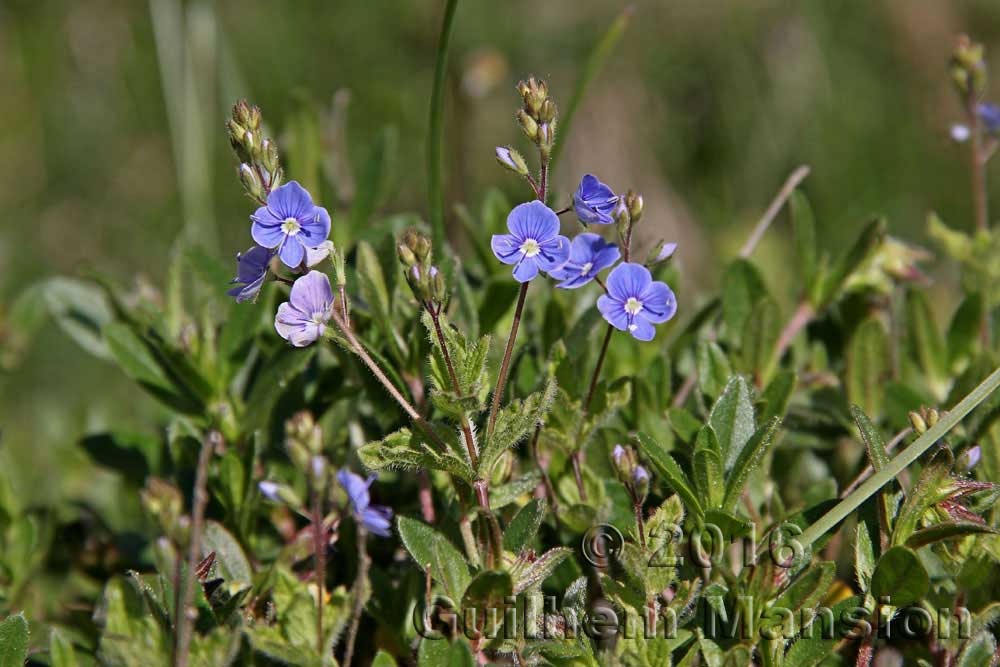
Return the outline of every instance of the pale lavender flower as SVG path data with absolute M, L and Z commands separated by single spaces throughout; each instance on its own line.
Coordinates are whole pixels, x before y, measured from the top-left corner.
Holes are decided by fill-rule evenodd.
M 307 248 L 315 248 L 328 238 L 331 222 L 327 210 L 314 204 L 309 193 L 295 180 L 271 191 L 267 200 L 267 205 L 259 208 L 251 217 L 252 223 L 251 234 L 255 242 L 263 247 L 275 249 L 284 264 L 290 268 L 300 267 L 305 257 Z
M 269 500 L 276 502 L 280 502 L 279 489 L 280 488 L 278 484 L 274 482 L 265 480 L 259 483 L 258 487 L 262 495 Z
M 491 245 L 494 254 L 503 264 L 514 265 L 513 276 L 520 283 L 531 281 L 540 271 L 551 272 L 563 265 L 568 259 L 570 244 L 566 237 L 559 235 L 560 226 L 558 216 L 551 209 L 541 202 L 536 200 L 516 206 L 507 217 L 507 224 L 510 234 L 493 235 Z
M 655 329 L 653 325 L 665 322 L 674 316 L 677 306 L 675 295 L 665 283 L 653 280 L 649 270 L 644 266 L 633 263 L 624 263 L 617 266 L 608 276 L 607 285 L 608 293 L 599 297 L 597 305 L 604 318 L 617 329 L 628 332 L 637 340 L 650 341 L 655 337 Z
M 389 537 L 391 533 L 391 521 L 393 514 L 391 508 L 372 504 L 370 497 L 369 488 L 376 478 L 373 474 L 366 480 L 346 469 L 342 469 L 337 474 L 338 480 L 348 495 L 355 519 L 371 532 L 382 537 Z
M 333 294 L 328 276 L 322 272 L 313 270 L 297 279 L 292 287 L 289 300 L 279 306 L 275 319 L 275 328 L 280 335 L 297 347 L 304 347 L 315 341 L 324 333 L 326 325 L 332 315 Z
M 273 252 L 258 245 L 245 252 L 237 255 L 237 276 L 229 283 L 239 285 L 227 291 L 227 295 L 235 297 L 238 304 L 248 300 L 255 300 L 267 276 L 268 268 Z
M 320 263 L 332 254 L 335 250 L 332 240 L 325 240 L 317 246 L 313 248 L 306 248 L 304 264 L 308 269 Z
M 616 245 L 608 243 L 599 234 L 589 233 L 581 233 L 571 241 L 568 261 L 550 274 L 553 278 L 563 281 L 556 286 L 565 289 L 576 289 L 590 282 L 597 276 L 599 272 L 613 265 L 620 257 L 620 253 Z
M 585 224 L 612 224 L 614 220 L 614 213 L 620 199 L 611 188 L 592 175 L 588 174 L 583 177 L 573 197 L 573 206 L 579 220 Z

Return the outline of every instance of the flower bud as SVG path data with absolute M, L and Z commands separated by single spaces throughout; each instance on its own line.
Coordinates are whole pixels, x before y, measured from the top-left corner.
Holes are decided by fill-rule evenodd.
M 955 468 L 963 472 L 969 472 L 978 465 L 981 458 L 982 451 L 980 446 L 976 445 L 961 454 L 956 461 Z
M 140 494 L 140 500 L 145 511 L 154 517 L 162 533 L 179 542 L 185 527 L 182 523 L 183 505 L 183 497 L 177 488 L 164 480 L 150 476 Z
M 279 169 L 280 165 L 280 157 L 276 143 L 271 138 L 265 138 L 262 143 L 262 164 L 269 173 L 273 173 Z
M 960 95 L 978 97 L 984 92 L 986 81 L 986 70 L 984 58 L 984 48 L 982 44 L 974 42 L 966 35 L 961 35 L 951 58 L 950 69 L 953 81 Z
M 497 161 L 503 166 L 517 174 L 523 176 L 527 176 L 529 172 L 527 165 L 523 157 L 517 151 L 510 147 L 503 147 L 497 146 L 495 152 Z
M 648 493 L 650 484 L 650 477 L 644 466 L 638 465 L 635 469 L 632 476 L 632 487 L 635 501 L 640 504 L 644 502 Z
M 612 461 L 619 479 L 621 481 L 627 485 L 631 484 L 637 467 L 637 463 L 635 453 L 631 447 L 627 447 L 617 444 L 612 451 Z
M 322 442 L 323 436 L 321 427 L 317 424 L 309 411 L 300 411 L 285 423 L 286 439 L 286 445 L 290 458 L 302 471 L 308 471 L 311 465 L 312 459 L 322 453 Z
M 522 109 L 517 112 L 517 119 L 521 127 L 528 139 L 536 143 L 538 139 L 538 125 L 534 118 L 528 114 L 525 110 Z
M 550 122 L 543 122 L 538 125 L 536 140 L 542 152 L 546 154 L 550 151 L 554 144 L 555 132 L 554 121 Z
M 927 425 L 922 416 L 917 412 L 911 410 L 908 414 L 908 418 L 912 428 L 917 435 L 921 435 L 927 431 Z
M 555 119 L 557 112 L 556 105 L 551 100 L 547 99 L 542 103 L 538 116 L 541 122 L 550 123 Z
M 446 301 L 447 293 L 443 275 L 436 267 L 432 266 L 430 270 L 430 274 L 432 279 L 431 290 L 431 297 L 434 302 L 438 303 L 442 303 Z
M 245 126 L 249 125 L 251 121 L 251 110 L 250 106 L 246 100 L 241 99 L 235 103 L 232 112 L 232 118 Z
M 294 508 L 302 507 L 301 501 L 295 492 L 288 486 L 271 481 L 265 480 L 258 483 L 258 488 L 261 494 L 268 500 L 278 503 L 282 503 Z
M 404 266 L 409 267 L 414 266 L 419 262 L 411 249 L 404 243 L 399 243 L 397 246 L 397 254 L 400 261 Z
M 643 210 L 643 199 L 641 195 L 629 189 L 625 197 L 625 205 L 629 212 L 630 217 L 633 223 L 638 222 L 641 217 Z
M 662 239 L 653 249 L 650 253 L 646 262 L 647 266 L 653 266 L 664 262 L 670 259 L 674 254 L 677 248 L 677 243 L 669 243 Z
M 259 200 L 265 200 L 265 195 L 264 190 L 254 170 L 246 163 L 241 163 L 239 167 L 239 175 L 241 183 L 248 194 L 252 197 Z

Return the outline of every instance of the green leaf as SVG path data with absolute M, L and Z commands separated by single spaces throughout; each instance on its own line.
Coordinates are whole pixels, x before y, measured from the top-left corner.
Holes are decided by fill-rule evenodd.
M 859 585 L 863 592 L 869 591 L 872 576 L 876 565 L 874 549 L 867 525 L 864 521 L 859 521 L 856 530 L 856 535 L 854 551 L 854 565 L 855 575 Z
M 954 667 L 985 667 L 992 664 L 997 650 L 997 643 L 991 632 L 985 631 L 977 634 L 968 641 L 958 657 Z
M 720 508 L 725 489 L 719 445 L 711 426 L 706 426 L 699 433 L 695 450 L 692 459 L 692 465 L 694 481 L 703 507 L 707 508 Z
M 850 408 L 851 414 L 860 432 L 868 454 L 869 461 L 875 471 L 880 471 L 888 465 L 890 458 L 886 450 L 884 441 L 878 429 L 859 406 L 852 404 Z
M 392 655 L 383 650 L 379 650 L 375 656 L 371 667 L 397 667 L 397 663 Z
M 148 613 L 143 598 L 133 583 L 122 577 L 115 577 L 107 582 L 102 600 L 95 617 L 103 632 L 98 649 L 98 659 L 101 664 L 110 664 L 128 667 L 146 667 L 151 664 L 167 664 L 169 657 L 170 638 L 163 632 L 154 617 Z
M 721 509 L 735 510 L 752 473 L 759 465 L 773 441 L 778 428 L 781 422 L 778 417 L 773 417 L 762 425 L 754 434 L 743 448 L 728 474 L 725 485 L 725 494 L 721 504 Z
M 511 573 L 505 571 L 485 570 L 476 575 L 470 582 L 461 600 L 462 608 L 482 610 L 499 607 L 507 597 L 511 595 L 514 591 Z
M 680 440 L 685 443 L 691 443 L 697 435 L 704 424 L 685 408 L 678 407 L 668 409 L 667 413 L 667 417 L 670 427 Z
M 29 635 L 29 628 L 28 623 L 22 614 L 8 616 L 0 625 L 0 667 L 22 667 L 26 661 Z
M 765 298 L 758 302 L 753 308 L 749 316 L 745 321 L 741 341 L 741 355 L 744 369 L 753 373 L 759 387 L 768 383 L 774 371 L 776 359 L 777 344 L 782 326 L 780 309 L 776 301 L 770 298 Z
M 913 532 L 906 541 L 906 546 L 915 550 L 927 545 L 946 540 L 958 539 L 975 534 L 996 534 L 996 530 L 989 526 L 971 521 L 945 521 Z
M 78 661 L 72 643 L 57 630 L 53 629 L 50 636 L 49 649 L 49 654 L 51 662 L 51 667 L 78 667 Z
M 505 550 L 518 553 L 531 542 L 538 530 L 546 510 L 545 500 L 536 498 L 530 501 L 519 510 L 507 527 L 503 535 L 503 545 Z
M 749 387 L 744 378 L 738 375 L 730 378 L 723 393 L 713 406 L 709 415 L 709 422 L 718 438 L 725 471 L 730 471 L 756 429 L 753 405 Z
M 799 190 L 795 190 L 790 197 L 790 206 L 794 240 L 799 266 L 799 272 L 806 295 L 812 295 L 816 276 L 817 264 L 817 249 L 814 216 L 810 205 L 804 193 Z
M 110 322 L 103 328 L 102 333 L 107 347 L 126 375 L 168 406 L 182 411 L 188 414 L 200 414 L 205 408 L 181 386 L 176 385 L 161 362 L 155 357 L 148 344 L 127 324 L 120 322 Z
M 373 214 L 388 198 L 392 187 L 395 175 L 399 143 L 398 132 L 394 126 L 386 126 L 378 135 L 370 150 L 366 161 L 356 180 L 357 186 L 350 213 L 350 221 L 352 228 L 359 229 L 371 224 Z
M 647 456 L 659 475 L 681 498 L 688 512 L 698 517 L 704 516 L 704 510 L 695 493 L 687 477 L 677 463 L 663 447 L 649 436 L 640 432 L 637 437 L 641 450 Z
M 405 359 L 407 346 L 393 325 L 391 299 L 384 273 L 376 252 L 367 241 L 362 240 L 357 243 L 357 268 L 356 272 L 361 297 L 370 309 L 375 324 L 391 345 L 398 359 Z
M 798 378 L 794 371 L 783 371 L 776 374 L 774 378 L 767 386 L 761 395 L 761 400 L 763 407 L 760 417 L 762 424 L 774 418 L 784 418 L 790 400 L 796 387 Z
M 889 604 L 899 607 L 905 607 L 921 600 L 929 589 L 929 578 L 927 573 L 916 554 L 906 547 L 896 546 L 886 551 L 879 560 L 871 579 L 871 595 L 880 600 L 887 595 L 889 599 Z
M 853 246 L 835 263 L 823 284 L 819 303 L 813 305 L 821 306 L 830 303 L 840 295 L 848 280 L 865 262 L 877 246 L 881 244 L 886 234 L 886 220 L 879 218 L 869 223 L 865 228 Z
M 573 550 L 565 547 L 558 547 L 549 550 L 522 568 L 515 568 L 513 575 L 514 580 L 513 593 L 518 594 L 530 588 L 538 586 L 553 573 L 562 562 L 573 554 Z
M 443 638 L 436 639 L 430 638 L 422 638 L 418 650 L 417 663 L 418 667 L 474 667 L 475 664 L 472 653 L 466 642 L 460 639 L 452 643 Z
M 727 268 L 723 281 L 722 312 L 729 338 L 727 340 L 737 341 L 740 334 L 744 332 L 744 327 L 756 304 L 768 296 L 767 288 L 757 268 L 747 259 L 735 259 Z
M 111 356 L 100 331 L 113 319 L 113 312 L 107 296 L 102 290 L 90 283 L 70 278 L 57 277 L 47 280 L 44 289 L 44 297 L 50 313 L 62 330 L 75 342 L 92 355 L 109 360 Z
M 523 400 L 514 400 L 498 412 L 494 430 L 485 440 L 480 452 L 478 475 L 487 479 L 491 476 L 494 466 L 504 451 L 515 446 L 531 432 L 543 419 L 556 397 L 556 384 L 554 379 L 549 379 L 543 391 L 533 393 Z
M 947 344 L 949 368 L 953 368 L 957 365 L 970 360 L 977 348 L 984 309 L 984 301 L 979 291 L 967 295 L 953 315 L 946 337 Z
M 305 349 L 287 348 L 270 358 L 256 375 L 243 411 L 243 431 L 247 434 L 259 429 L 264 429 L 269 425 L 272 412 L 288 383 L 302 372 L 314 356 L 317 346 L 312 346 Z
M 696 350 L 696 363 L 699 387 L 702 393 L 714 400 L 720 395 L 733 372 L 728 358 L 725 353 L 715 342 L 699 340 Z
M 235 588 L 249 588 L 253 582 L 253 571 L 251 565 L 238 541 L 219 523 L 211 520 L 206 523 L 202 539 L 202 547 L 203 557 L 207 557 L 208 553 L 215 552 L 216 557 L 215 561 L 218 573 L 234 591 Z
M 883 384 L 888 373 L 888 341 L 884 326 L 879 319 L 872 317 L 863 322 L 854 333 L 848 345 L 845 383 L 848 400 L 860 406 L 867 415 L 877 418 L 881 415 L 883 395 Z
M 476 475 L 464 453 L 461 457 L 456 452 L 456 446 L 442 452 L 427 442 L 423 435 L 404 428 L 379 441 L 363 445 L 357 452 L 364 467 L 374 471 L 390 469 L 419 470 L 442 470 L 470 484 L 476 479 Z M 444 434 L 446 438 L 454 437 L 454 432 Z
M 810 609 L 820 602 L 828 593 L 836 575 L 836 564 L 832 561 L 825 561 L 812 564 L 790 584 L 774 602 L 774 607 L 785 608 L 795 612 L 804 609 Z
M 430 563 L 432 577 L 442 585 L 447 595 L 455 602 L 461 600 L 470 582 L 468 566 L 461 554 L 448 539 L 431 527 L 417 520 L 400 515 L 397 523 L 400 536 L 407 550 L 417 563 L 421 571 Z
M 917 481 L 908 491 L 906 501 L 898 512 L 892 534 L 893 545 L 904 544 L 917 528 L 924 514 L 940 497 L 941 486 L 949 481 L 955 458 L 949 449 L 942 447 L 936 451 L 929 461 L 925 464 Z
M 948 352 L 943 339 L 933 318 L 930 307 L 923 292 L 913 289 L 907 292 L 905 304 L 909 339 L 923 372 L 933 381 L 943 378 L 947 374 Z

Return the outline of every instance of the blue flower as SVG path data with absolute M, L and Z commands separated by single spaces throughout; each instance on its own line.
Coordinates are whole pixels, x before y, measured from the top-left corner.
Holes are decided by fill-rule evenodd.
M 520 283 L 531 281 L 540 271 L 550 272 L 556 270 L 568 260 L 570 243 L 566 237 L 559 235 L 559 220 L 555 212 L 537 200 L 516 206 L 507 217 L 507 224 L 510 234 L 493 235 L 491 245 L 494 254 L 503 264 L 514 265 L 513 276 Z
M 557 287 L 567 289 L 575 289 L 587 284 L 597 276 L 599 272 L 612 265 L 620 258 L 620 253 L 616 245 L 608 243 L 598 234 L 590 233 L 581 233 L 574 238 L 571 243 L 568 261 L 561 267 L 551 272 L 552 277 L 562 281 Z
M 257 245 L 245 252 L 237 255 L 238 268 L 237 275 L 229 284 L 240 284 L 227 291 L 227 295 L 235 297 L 238 304 L 248 300 L 255 300 L 266 278 L 269 264 L 273 252 Z
M 252 222 L 251 235 L 257 244 L 266 248 L 276 249 L 283 263 L 290 268 L 297 268 L 302 264 L 307 248 L 315 248 L 328 238 L 331 222 L 327 209 L 314 205 L 309 193 L 294 180 L 272 191 L 268 196 L 267 205 L 259 208 L 251 217 Z
M 376 477 L 372 475 L 366 480 L 346 469 L 341 469 L 336 476 L 349 497 L 355 519 L 371 532 L 382 537 L 389 537 L 391 533 L 391 521 L 393 513 L 389 507 L 371 504 L 369 489 Z
M 976 112 L 983 124 L 984 128 L 987 133 L 994 133 L 1000 130 L 1000 107 L 994 104 L 984 102 L 977 105 Z
M 637 340 L 650 341 L 655 337 L 655 324 L 663 323 L 673 317 L 677 307 L 675 295 L 665 283 L 653 280 L 649 270 L 640 264 L 624 263 L 616 267 L 608 276 L 607 285 L 608 294 L 599 297 L 597 305 L 604 318 L 617 329 L 628 332 Z
M 281 304 L 275 317 L 275 327 L 280 336 L 297 347 L 303 347 L 312 343 L 324 333 L 326 325 L 332 315 L 333 294 L 328 276 L 322 272 L 314 270 L 296 280 L 291 289 L 289 301 Z
M 573 205 L 579 220 L 585 224 L 612 224 L 614 220 L 613 213 L 619 201 L 619 197 L 615 194 L 611 188 L 603 183 L 591 174 L 586 174 L 573 196 Z

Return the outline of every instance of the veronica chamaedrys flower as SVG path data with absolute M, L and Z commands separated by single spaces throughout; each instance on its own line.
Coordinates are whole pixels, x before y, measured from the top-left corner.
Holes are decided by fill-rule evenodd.
M 327 209 L 315 205 L 309 193 L 294 180 L 271 191 L 267 199 L 267 204 L 259 208 L 251 217 L 252 222 L 251 235 L 258 245 L 276 250 L 283 263 L 290 268 L 299 267 L 306 255 L 306 248 L 315 248 L 328 238 L 331 222 Z
M 235 297 L 238 304 L 248 300 L 255 300 L 266 278 L 269 262 L 274 253 L 270 250 L 257 245 L 245 252 L 237 254 L 237 276 L 229 283 L 239 285 L 227 291 L 227 295 Z
M 320 263 L 334 253 L 335 249 L 332 241 L 326 240 L 313 248 L 305 248 L 305 257 L 304 264 L 308 269 Z
M 983 124 L 984 130 L 988 133 L 996 133 L 1000 128 L 1000 106 L 990 103 L 981 102 L 976 106 L 976 113 Z
M 559 235 L 559 219 L 555 212 L 538 200 L 516 206 L 511 212 L 506 221 L 510 234 L 493 235 L 491 245 L 494 254 L 503 264 L 514 265 L 513 276 L 520 283 L 531 281 L 540 271 L 551 272 L 565 263 L 569 256 L 570 243 L 566 237 Z
M 675 315 L 677 305 L 675 295 L 665 283 L 653 280 L 649 270 L 640 264 L 630 263 L 622 263 L 612 270 L 607 279 L 607 294 L 600 296 L 597 305 L 605 320 L 617 329 L 628 332 L 637 340 L 650 341 L 655 337 L 655 325 L 665 322 Z
M 613 265 L 620 257 L 620 253 L 616 245 L 608 243 L 599 234 L 589 233 L 581 233 L 574 238 L 570 245 L 569 257 L 565 264 L 550 273 L 551 277 L 563 281 L 555 286 L 565 289 L 576 289 L 590 282 L 597 276 L 599 272 Z
M 377 476 L 372 475 L 366 480 L 346 469 L 342 469 L 337 473 L 338 480 L 348 495 L 355 519 L 363 525 L 370 532 L 383 537 L 389 537 L 391 533 L 392 510 L 388 507 L 372 504 L 370 499 L 369 488 Z
M 314 270 L 297 279 L 292 286 L 289 301 L 280 304 L 275 319 L 275 327 L 280 336 L 297 347 L 307 346 L 319 338 L 324 332 L 332 313 L 333 295 L 328 275 Z
M 586 224 L 612 224 L 614 220 L 613 214 L 620 199 L 610 187 L 603 183 L 593 175 L 588 174 L 583 177 L 578 188 L 573 196 L 573 207 L 580 221 Z

